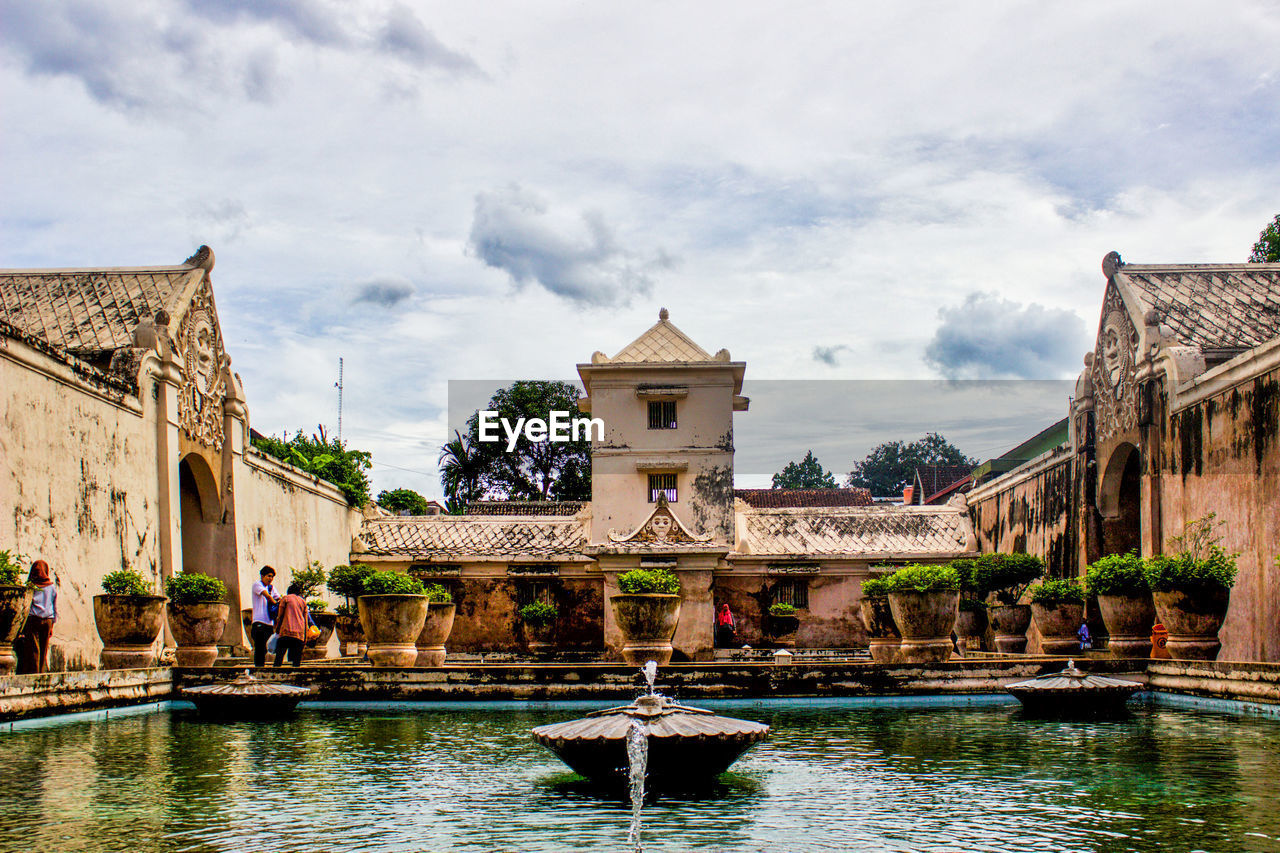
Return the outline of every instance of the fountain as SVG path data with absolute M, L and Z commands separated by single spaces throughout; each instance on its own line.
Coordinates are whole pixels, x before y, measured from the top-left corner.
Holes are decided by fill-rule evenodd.
M 194 703 L 201 716 L 225 719 L 253 719 L 274 718 L 291 715 L 300 701 L 312 692 L 312 688 L 261 680 L 255 677 L 246 669 L 243 675 L 229 682 L 183 688 L 180 695 Z
M 1020 700 L 1026 712 L 1054 716 L 1097 716 L 1123 713 L 1126 702 L 1135 693 L 1143 689 L 1143 685 L 1137 682 L 1087 674 L 1075 667 L 1074 660 L 1069 660 L 1067 668 L 1060 672 L 1042 675 L 1035 678 L 1006 685 L 1006 690 Z

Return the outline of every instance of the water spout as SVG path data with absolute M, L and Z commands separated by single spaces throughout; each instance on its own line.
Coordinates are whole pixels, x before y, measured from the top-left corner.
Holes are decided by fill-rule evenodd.
M 642 853 L 641 836 L 641 817 L 648 752 L 648 733 L 647 726 L 638 720 L 633 720 L 627 734 L 626 744 L 629 766 L 629 787 L 632 810 L 630 828 L 628 834 L 628 844 L 634 853 Z M 657 668 L 651 660 L 645 670 L 648 677 L 650 666 Z M 652 677 L 649 684 L 652 690 Z
M 650 660 L 641 668 L 647 683 L 649 695 L 655 695 L 654 688 L 657 670 L 657 665 L 655 660 Z

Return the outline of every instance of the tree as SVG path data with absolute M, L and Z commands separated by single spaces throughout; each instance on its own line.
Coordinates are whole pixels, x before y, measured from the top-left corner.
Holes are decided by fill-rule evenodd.
M 397 514 L 404 512 L 416 516 L 429 514 L 429 502 L 425 497 L 413 490 L 405 488 L 398 488 L 393 490 L 383 490 L 377 497 L 377 504 L 388 511 Z
M 976 466 L 979 461 L 968 457 L 938 433 L 928 433 L 919 440 L 909 443 L 898 441 L 886 442 L 874 448 L 863 461 L 855 464 L 846 481 L 846 486 L 868 488 L 876 495 L 892 495 L 901 493 L 904 487 L 913 483 L 915 468 L 928 465 L 939 465 Z
M 781 471 L 772 476 L 772 489 L 801 489 L 836 488 L 837 484 L 833 474 L 825 470 L 810 449 L 800 463 L 790 462 Z
M 271 436 L 255 436 L 251 438 L 252 445 L 259 450 L 295 466 L 308 473 L 332 483 L 342 491 L 351 505 L 362 506 L 369 501 L 369 482 L 367 472 L 371 465 L 370 452 L 349 449 L 338 439 L 329 439 L 324 426 L 320 425 L 310 438 L 306 437 L 300 428 L 291 439 L 285 433 L 279 438 Z
M 455 514 L 468 502 L 478 500 L 483 494 L 481 480 L 486 461 L 469 436 L 464 436 L 456 429 L 455 436 L 443 446 L 438 461 L 447 509 Z
M 1254 245 L 1247 261 L 1255 263 L 1280 262 L 1280 213 L 1261 232 L 1258 240 Z

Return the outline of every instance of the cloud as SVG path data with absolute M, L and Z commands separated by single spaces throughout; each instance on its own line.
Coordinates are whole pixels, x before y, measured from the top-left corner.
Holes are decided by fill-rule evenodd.
M 478 194 L 468 246 L 486 265 L 507 272 L 518 287 L 532 282 L 565 299 L 585 305 L 626 305 L 635 295 L 647 295 L 653 287 L 647 270 L 670 267 L 672 260 L 663 252 L 644 262 L 618 245 L 613 232 L 600 212 L 587 212 L 576 215 L 550 211 L 542 199 L 514 184 L 503 191 Z
M 816 346 L 814 347 L 812 356 L 814 360 L 832 367 L 837 366 L 839 362 L 839 354 L 850 349 L 847 345 L 835 345 L 833 346 Z
M 378 39 L 378 46 L 421 68 L 433 67 L 459 74 L 482 74 L 478 65 L 468 56 L 450 49 L 428 30 L 412 11 L 403 5 L 397 4 L 391 10 Z
M 939 308 L 940 325 L 925 351 L 925 361 L 947 378 L 987 378 L 1008 377 L 1030 379 L 1058 378 L 1076 367 L 1087 345 L 1085 323 L 1072 311 L 1047 308 L 1036 303 L 1024 304 L 999 298 L 998 294 L 973 292 L 959 306 Z
M 387 308 L 393 307 L 404 301 L 414 294 L 415 289 L 409 282 L 401 280 L 374 280 L 359 286 L 356 297 L 353 301 L 357 303 L 368 303 Z

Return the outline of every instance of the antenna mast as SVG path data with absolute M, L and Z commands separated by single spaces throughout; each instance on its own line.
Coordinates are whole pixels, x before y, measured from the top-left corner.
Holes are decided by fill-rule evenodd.
M 338 408 L 337 437 L 339 442 L 341 442 L 342 436 L 342 420 L 343 398 L 343 358 L 339 357 L 339 376 L 335 386 L 338 390 Z

